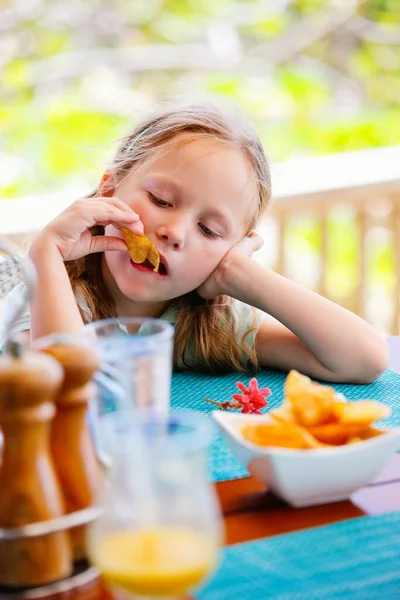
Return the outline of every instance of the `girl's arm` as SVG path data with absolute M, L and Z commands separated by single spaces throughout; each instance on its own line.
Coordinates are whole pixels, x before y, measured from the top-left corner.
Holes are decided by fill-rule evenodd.
M 35 292 L 30 301 L 31 331 L 31 342 L 41 337 L 54 332 L 63 333 L 76 333 L 81 330 L 83 323 L 74 295 L 64 263 L 62 255 L 56 246 L 45 239 L 38 238 L 33 244 L 30 252 L 30 256 L 37 270 L 37 284 Z
M 123 202 L 115 198 L 100 197 L 96 198 L 80 200 L 69 207 L 55 219 L 37 236 L 30 249 L 30 256 L 37 270 L 37 286 L 30 303 L 31 323 L 31 341 L 54 332 L 69 333 L 76 333 L 82 328 L 83 324 L 64 263 L 67 260 L 74 260 L 91 253 L 109 250 L 123 251 L 127 249 L 122 238 L 107 236 L 92 237 L 89 228 L 96 224 L 105 225 L 127 226 L 138 234 L 143 233 L 143 227 L 138 216 Z
M 382 336 L 358 316 L 323 297 L 299 285 L 251 260 L 249 248 L 254 243 L 253 251 L 261 245 L 256 237 L 246 239 L 247 248 L 245 252 L 239 250 L 239 245 L 229 252 L 214 275 L 214 282 L 217 277 L 219 291 L 260 309 L 275 318 L 265 320 L 258 333 L 256 340 L 256 349 L 261 366 L 286 370 L 295 369 L 312 377 L 334 382 L 368 383 L 374 381 L 387 367 L 389 355 L 388 345 Z

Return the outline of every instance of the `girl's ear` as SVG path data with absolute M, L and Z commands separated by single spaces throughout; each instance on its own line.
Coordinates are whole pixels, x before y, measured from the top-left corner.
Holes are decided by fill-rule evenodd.
M 110 171 L 106 171 L 103 175 L 97 190 L 99 196 L 110 197 L 114 196 L 115 190 L 115 183 L 113 175 Z

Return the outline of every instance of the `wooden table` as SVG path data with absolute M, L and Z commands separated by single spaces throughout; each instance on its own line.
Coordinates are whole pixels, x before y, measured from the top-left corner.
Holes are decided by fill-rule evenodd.
M 255 478 L 251 477 L 215 484 L 220 501 L 225 528 L 226 544 L 232 544 L 335 522 L 363 515 L 376 515 L 400 509 L 400 452 L 394 456 L 386 469 L 376 481 L 356 492 L 349 500 L 330 504 L 303 508 L 292 508 L 269 492 L 262 483 Z M 54 600 L 115 600 L 99 583 L 96 578 L 73 592 L 55 593 L 50 597 Z M 400 374 L 400 336 L 389 340 L 391 353 L 390 360 L 390 368 Z M 0 600 L 4 597 L 0 592 Z

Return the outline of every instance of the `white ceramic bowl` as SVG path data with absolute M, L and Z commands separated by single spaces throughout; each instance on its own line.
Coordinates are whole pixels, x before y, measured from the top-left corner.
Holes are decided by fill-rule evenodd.
M 400 448 L 400 428 L 389 429 L 380 435 L 358 443 L 322 449 L 303 450 L 273 447 L 261 447 L 246 440 L 240 433 L 243 425 L 270 421 L 269 415 L 250 415 L 217 411 L 213 411 L 212 416 L 219 427 L 230 449 L 240 463 L 250 472 L 266 484 L 270 490 L 293 506 L 301 507 L 344 500 L 358 489 L 373 481 L 385 467 L 394 453 Z

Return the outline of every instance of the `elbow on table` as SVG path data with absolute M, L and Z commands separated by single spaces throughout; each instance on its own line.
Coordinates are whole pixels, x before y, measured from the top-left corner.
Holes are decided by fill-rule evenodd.
M 353 376 L 353 383 L 368 384 L 372 383 L 378 379 L 388 367 L 390 354 L 388 345 L 385 339 L 383 337 L 377 340 L 370 348 L 365 348 L 363 353 L 358 362 L 357 369 Z

